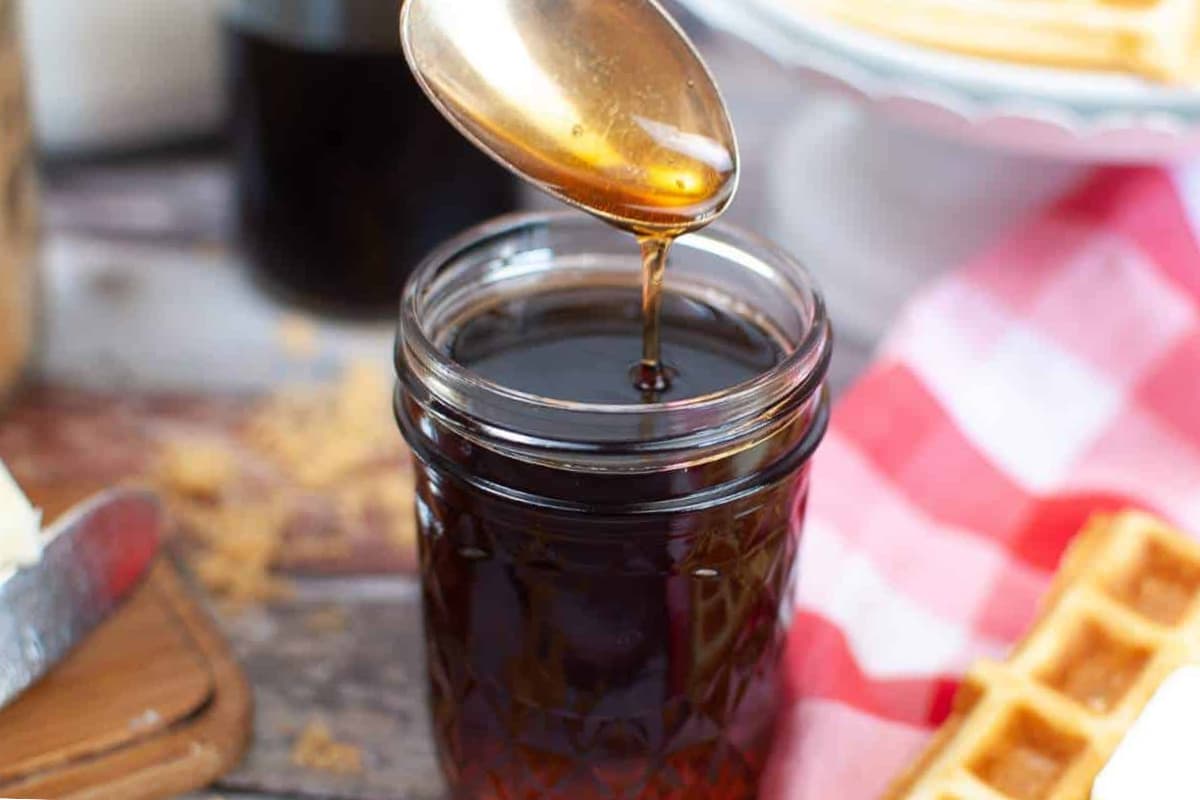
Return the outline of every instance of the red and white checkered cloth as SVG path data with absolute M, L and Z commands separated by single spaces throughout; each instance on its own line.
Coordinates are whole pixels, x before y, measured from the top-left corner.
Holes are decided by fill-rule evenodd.
M 801 564 L 796 628 L 789 648 L 790 710 L 763 796 L 791 800 L 873 800 L 916 754 L 949 709 L 958 676 L 979 657 L 1002 657 L 1035 618 L 1038 602 L 1070 537 L 1092 512 L 1132 506 L 1153 510 L 1188 530 L 1200 527 L 1200 171 L 1104 170 L 965 268 L 929 288 L 906 311 L 873 367 L 836 407 L 832 428 L 817 457 Z

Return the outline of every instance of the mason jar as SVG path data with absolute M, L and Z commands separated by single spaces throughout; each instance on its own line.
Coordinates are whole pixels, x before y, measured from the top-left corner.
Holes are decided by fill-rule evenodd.
M 640 261 L 633 238 L 579 213 L 507 217 L 467 232 L 436 250 L 417 270 L 404 292 L 397 349 L 397 418 L 416 458 L 416 504 L 433 727 L 442 768 L 455 798 L 753 797 L 771 742 L 779 699 L 777 683 L 814 451 L 827 427 L 828 402 L 824 384 L 832 340 L 824 305 L 809 276 L 795 260 L 767 243 L 720 225 L 678 240 L 666 277 L 664 356 L 691 391 L 656 398 L 637 395 L 609 357 L 616 347 L 638 361 Z M 736 367 L 746 370 L 737 383 L 719 385 Z

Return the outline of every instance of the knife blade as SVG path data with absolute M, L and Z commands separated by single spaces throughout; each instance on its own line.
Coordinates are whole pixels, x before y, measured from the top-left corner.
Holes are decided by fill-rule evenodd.
M 95 496 L 70 510 L 48 531 L 42 561 L 26 568 L 0 573 L 0 708 L 9 703 L 48 671 L 127 598 L 140 583 L 157 553 L 163 529 L 163 513 L 157 500 L 150 492 L 116 488 Z

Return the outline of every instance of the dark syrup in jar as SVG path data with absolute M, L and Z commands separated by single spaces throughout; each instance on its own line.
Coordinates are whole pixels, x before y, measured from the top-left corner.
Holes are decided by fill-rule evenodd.
M 532 295 L 489 309 L 471 318 L 456 332 L 450 349 L 454 359 L 478 375 L 503 386 L 540 397 L 584 403 L 621 404 L 688 399 L 721 391 L 768 371 L 782 360 L 783 350 L 774 338 L 757 326 L 701 300 L 674 293 L 665 293 L 659 318 L 663 349 L 668 353 L 673 374 L 669 386 L 649 397 L 629 380 L 630 371 L 637 367 L 642 338 L 642 298 L 635 289 L 587 286 L 545 295 Z
M 784 638 L 780 615 L 788 592 L 807 487 L 810 417 L 803 414 L 760 445 L 704 463 L 651 473 L 587 475 L 540 467 L 438 430 L 434 447 L 418 447 L 418 518 L 435 736 L 455 798 L 657 798 L 752 798 L 766 758 L 778 703 L 776 679 Z M 508 388 L 561 400 L 629 405 L 701 397 L 753 378 L 781 361 L 785 351 L 768 331 L 717 306 L 668 292 L 662 301 L 661 332 L 664 352 L 675 374 L 663 395 L 649 399 L 627 379 L 642 336 L 640 290 L 588 287 L 514 299 L 465 321 L 446 346 L 455 361 Z M 413 443 L 415 429 L 436 430 L 417 404 L 409 401 L 401 418 Z M 707 502 L 652 509 L 656 498 L 682 498 L 715 487 L 719 492 Z

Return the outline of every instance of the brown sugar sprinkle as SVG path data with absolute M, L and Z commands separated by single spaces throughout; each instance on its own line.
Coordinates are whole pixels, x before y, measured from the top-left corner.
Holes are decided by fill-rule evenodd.
M 163 482 L 184 496 L 202 499 L 213 499 L 236 477 L 236 465 L 232 452 L 222 444 L 210 442 L 181 440 L 165 443 L 159 458 L 159 468 Z
M 346 775 L 360 774 L 363 770 L 363 754 L 360 748 L 335 740 L 326 723 L 320 720 L 312 720 L 295 740 L 291 753 L 291 760 L 293 764 L 300 767 Z
M 194 511 L 180 518 L 203 538 L 203 547 L 193 560 L 193 567 L 200 580 L 216 595 L 235 604 L 281 599 L 289 594 L 288 585 L 272 576 L 271 571 L 282 543 L 281 529 L 288 510 L 282 503 L 269 500 L 216 507 L 202 523 Z
M 282 561 L 328 562 L 347 558 L 353 552 L 353 537 L 367 530 L 378 531 L 396 550 L 407 554 L 415 545 L 412 487 L 398 472 L 408 456 L 392 417 L 390 382 L 384 372 L 370 365 L 350 365 L 336 383 L 288 388 L 258 402 L 235 436 L 202 438 L 177 436 L 163 442 L 152 478 L 194 549 L 193 564 L 199 578 L 220 598 L 236 605 L 271 600 L 287 594 L 287 586 L 271 573 Z
M 277 329 L 277 339 L 284 352 L 293 358 L 300 360 L 311 359 L 317 354 L 319 347 L 317 326 L 311 321 L 305 317 L 297 314 L 287 314 L 281 320 Z
M 267 400 L 252 417 L 247 427 L 246 438 L 249 444 L 270 458 L 303 486 L 314 488 L 329 488 L 352 476 L 360 469 L 393 454 L 398 435 L 392 416 L 389 383 L 379 371 L 370 366 L 358 364 L 348 368 L 337 385 L 323 388 L 286 390 Z
M 342 608 L 335 606 L 330 606 L 309 613 L 304 619 L 305 628 L 313 633 L 340 633 L 346 631 L 349 621 L 348 616 Z

